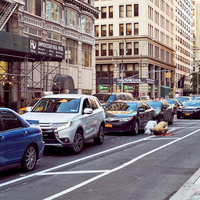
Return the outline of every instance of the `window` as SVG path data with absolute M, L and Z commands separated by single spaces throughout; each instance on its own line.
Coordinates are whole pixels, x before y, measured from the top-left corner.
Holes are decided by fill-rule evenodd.
M 139 53 L 139 43 L 138 42 L 134 42 L 134 55 L 138 55 Z
M 97 25 L 95 25 L 95 37 L 99 37 L 99 26 Z
M 106 7 L 102 7 L 101 10 L 101 18 L 106 18 Z
M 119 35 L 122 36 L 124 35 L 124 24 L 119 24 Z
M 99 44 L 95 44 L 96 52 L 96 56 L 99 56 Z
M 108 45 L 109 49 L 109 56 L 113 56 L 113 43 L 109 43 Z
M 131 64 L 127 64 L 127 68 L 126 73 L 127 73 L 127 77 L 132 76 L 133 76 L 133 65 Z
M 127 42 L 126 44 L 126 48 L 127 52 L 126 55 L 132 55 L 132 43 L 131 42 Z
M 82 32 L 84 32 L 90 34 L 91 34 L 91 31 L 92 23 L 90 19 L 86 17 L 82 17 L 81 20 L 81 24 Z
M 77 56 L 78 43 L 77 41 L 69 39 L 67 39 L 66 42 L 66 48 L 65 53 L 66 51 L 65 55 L 66 63 L 77 65 L 77 60 L 78 54 Z
M 113 18 L 113 6 L 109 6 L 109 18 Z
M 77 24 L 78 18 L 77 13 L 70 10 L 66 10 L 65 14 L 66 12 L 65 22 L 66 26 L 77 29 L 78 22 Z
M 124 43 L 119 43 L 119 47 L 120 49 L 119 48 L 120 55 L 124 55 Z
M 102 78 L 108 78 L 108 66 L 106 65 L 102 65 Z
M 140 16 L 139 15 L 139 9 L 138 4 L 134 4 L 134 17 Z
M 113 64 L 110 64 L 109 67 L 109 78 L 113 78 Z
M 132 35 L 132 25 L 133 24 L 130 23 L 126 24 L 126 35 Z
M 134 35 L 138 35 L 139 33 L 139 24 L 138 23 L 134 23 Z
M 84 44 L 83 42 L 82 47 L 82 66 L 86 67 L 90 67 L 91 69 L 92 65 L 92 46 L 87 44 Z
M 1 117 L 3 121 L 4 126 L 4 130 L 14 129 L 15 128 L 24 127 L 20 120 L 12 113 L 8 111 L 1 111 Z M 1 127 L 0 127 L 1 129 L 3 128 Z
M 60 7 L 56 4 L 52 2 L 48 1 L 46 3 L 46 16 L 48 20 L 50 20 L 60 23 L 61 21 L 61 14 L 62 12 Z
M 106 36 L 106 25 L 101 25 L 101 36 Z
M 132 5 L 126 5 L 126 17 L 132 17 Z
M 107 49 L 106 44 L 101 44 L 101 56 L 106 56 L 107 54 Z
M 30 13 L 34 15 L 41 16 L 41 9 L 42 11 L 41 6 L 41 0 L 25 0 L 25 10 Z
M 120 6 L 119 7 L 119 17 L 122 18 L 124 17 L 124 6 L 122 5 Z
M 47 39 L 53 40 L 59 42 L 60 42 L 61 38 L 60 35 L 54 33 L 48 32 L 47 33 Z
M 109 24 L 109 36 L 113 36 L 113 25 L 111 24 Z
M 100 65 L 96 65 L 96 77 L 98 78 L 102 77 L 100 75 Z

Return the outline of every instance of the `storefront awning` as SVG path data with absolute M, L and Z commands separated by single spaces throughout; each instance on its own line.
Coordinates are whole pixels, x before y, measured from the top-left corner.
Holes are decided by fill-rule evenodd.
M 10 61 L 17 62 L 23 61 L 26 59 L 29 61 L 56 61 L 61 62 L 65 57 L 65 50 L 64 46 L 54 44 L 37 40 L 22 36 L 14 34 L 8 32 L 0 31 L 0 61 L 12 62 Z
M 63 89 L 74 89 L 74 82 L 72 77 L 70 76 L 61 76 L 57 75 L 54 79 L 53 83 L 54 81 L 54 83 L 52 87 L 52 91 L 56 91 L 60 89 L 58 88 Z

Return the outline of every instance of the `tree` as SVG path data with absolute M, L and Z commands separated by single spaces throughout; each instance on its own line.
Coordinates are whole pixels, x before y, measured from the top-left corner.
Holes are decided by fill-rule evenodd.
M 196 72 L 191 73 L 190 76 L 191 77 L 190 82 L 191 80 L 190 91 L 193 93 L 197 93 L 197 73 L 198 75 L 198 91 L 199 93 L 200 79 L 200 73 L 199 75 L 200 71 L 200 65 L 197 66 L 198 70 L 198 73 Z

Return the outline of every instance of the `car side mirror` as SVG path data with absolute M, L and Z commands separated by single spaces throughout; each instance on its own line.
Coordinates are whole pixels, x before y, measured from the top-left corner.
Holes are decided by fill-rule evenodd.
M 33 109 L 31 107 L 27 107 L 26 110 L 28 112 L 29 112 Z
M 145 112 L 145 109 L 143 108 L 139 108 L 139 112 Z
M 94 111 L 90 108 L 85 108 L 84 110 L 84 114 L 92 114 L 93 112 Z

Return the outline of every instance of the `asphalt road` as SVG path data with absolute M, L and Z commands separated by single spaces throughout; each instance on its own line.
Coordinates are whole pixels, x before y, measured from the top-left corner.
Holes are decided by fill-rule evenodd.
M 169 126 L 169 132 L 177 135 L 165 136 L 158 136 L 141 134 L 134 136 L 127 134 L 106 134 L 104 144 L 99 146 L 94 145 L 93 141 L 88 142 L 80 155 L 71 155 L 64 149 L 50 148 L 46 149 L 43 158 L 39 160 L 35 170 L 30 173 L 25 173 L 18 169 L 8 171 L 0 173 L 0 199 L 5 200 L 19 199 L 20 200 L 38 200 L 43 199 L 48 200 L 53 199 L 66 200 L 75 200 L 79 199 L 84 200 L 168 200 L 200 167 L 200 147 L 200 120 L 192 119 L 175 119 L 174 124 Z

